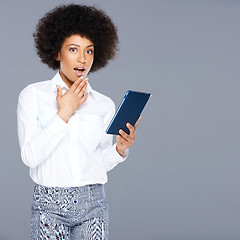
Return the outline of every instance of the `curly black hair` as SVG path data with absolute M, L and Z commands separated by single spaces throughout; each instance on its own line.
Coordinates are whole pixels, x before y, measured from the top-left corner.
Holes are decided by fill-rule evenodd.
M 70 4 L 68 5 L 60 5 L 44 15 L 45 16 L 40 19 L 36 27 L 36 30 L 33 34 L 36 51 L 42 62 L 46 64 L 53 69 L 59 69 L 60 65 L 56 58 L 57 54 L 60 50 L 65 38 L 69 37 L 74 34 L 79 34 L 83 37 L 85 37 L 94 43 L 94 60 L 90 72 L 93 72 L 105 66 L 110 60 L 114 58 L 118 49 L 118 40 L 117 29 L 110 18 L 103 10 L 98 9 L 94 6 L 90 6 L 74 4 Z

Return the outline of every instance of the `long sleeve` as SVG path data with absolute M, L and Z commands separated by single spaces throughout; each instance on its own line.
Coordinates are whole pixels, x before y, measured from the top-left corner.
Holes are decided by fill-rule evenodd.
M 18 135 L 21 153 L 21 157 L 24 163 L 31 168 L 35 168 L 40 164 L 47 159 L 47 158 L 54 150 L 58 144 L 68 131 L 68 126 L 56 113 L 53 117 L 43 130 L 38 128 L 37 115 L 38 105 L 35 90 L 33 85 L 29 85 L 21 91 L 19 95 L 17 109 L 17 121 Z
M 102 138 L 100 144 L 101 152 L 102 150 L 104 164 L 106 171 L 110 171 L 112 169 L 119 163 L 124 161 L 128 157 L 129 149 L 127 149 L 123 155 L 124 156 L 119 155 L 119 154 L 116 150 L 116 143 L 113 145 L 112 146 L 113 140 L 113 136 L 108 134 L 106 134 L 105 130 L 106 130 L 115 112 L 115 106 L 112 100 L 110 100 L 108 110 L 105 116 L 103 123 L 103 129 Z

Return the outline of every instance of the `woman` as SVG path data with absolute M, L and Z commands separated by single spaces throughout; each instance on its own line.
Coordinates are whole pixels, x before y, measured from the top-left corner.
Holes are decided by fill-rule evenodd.
M 108 239 L 108 204 L 103 185 L 107 182 L 107 172 L 126 159 L 128 155 L 128 150 L 134 141 L 137 122 L 134 127 L 127 123 L 130 135 L 120 130 L 116 143 L 112 146 L 112 136 L 104 133 L 114 114 L 115 108 L 113 101 L 109 98 L 92 89 L 88 81 L 87 74 L 103 67 L 115 56 L 118 42 L 117 31 L 111 20 L 103 11 L 90 6 L 71 4 L 57 7 L 40 19 L 35 31 L 34 36 L 36 50 L 42 62 L 46 64 L 51 68 L 58 71 L 52 79 L 31 84 L 24 88 L 19 95 L 17 113 L 18 133 L 22 160 L 30 169 L 30 175 L 35 184 L 31 220 L 31 239 Z

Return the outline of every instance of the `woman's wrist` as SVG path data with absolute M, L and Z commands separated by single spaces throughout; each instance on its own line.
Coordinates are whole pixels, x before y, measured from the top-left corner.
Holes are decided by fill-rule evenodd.
M 64 120 L 67 124 L 70 117 L 66 114 L 62 113 L 64 112 L 58 111 L 57 113 L 59 117 L 63 119 L 63 122 Z
M 125 151 L 124 149 L 119 148 L 118 143 L 116 146 L 116 150 L 119 154 L 119 155 L 123 156 L 123 155 Z

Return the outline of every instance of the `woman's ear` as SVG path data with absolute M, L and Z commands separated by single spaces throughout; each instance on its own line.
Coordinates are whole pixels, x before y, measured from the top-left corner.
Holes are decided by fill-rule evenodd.
M 59 61 L 60 61 L 60 53 L 59 51 L 56 57 L 56 60 Z

